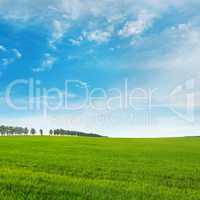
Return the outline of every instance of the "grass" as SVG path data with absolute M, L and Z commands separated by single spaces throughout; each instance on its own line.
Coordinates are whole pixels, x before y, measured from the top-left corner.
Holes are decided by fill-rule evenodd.
M 149 139 L 122 139 L 100 138 L 68 137 L 0 137 L 0 200 L 86 200 L 184 200 L 196 200 L 200 199 L 200 138 Z

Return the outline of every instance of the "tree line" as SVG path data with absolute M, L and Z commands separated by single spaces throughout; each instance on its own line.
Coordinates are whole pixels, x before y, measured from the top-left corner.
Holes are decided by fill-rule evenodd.
M 1 127 L 0 125 L 0 135 L 3 136 L 7 136 L 22 135 L 26 136 L 31 135 L 35 135 L 39 133 L 39 135 L 43 136 L 44 134 L 42 133 L 44 133 L 43 129 L 40 129 L 38 133 L 37 130 L 33 128 L 28 129 L 28 128 L 19 127 L 7 126 L 2 125 Z M 102 137 L 101 135 L 90 133 L 85 133 L 76 131 L 72 131 L 61 129 L 54 129 L 56 130 L 50 129 L 49 134 L 51 136 L 78 136 L 95 137 Z
M 71 136 L 79 136 L 94 137 L 104 137 L 102 136 L 97 134 L 91 133 L 86 133 L 75 131 L 66 130 L 62 129 L 56 129 L 54 130 L 50 130 L 50 135 L 57 135 L 66 136 L 64 135 Z
M 1 127 L 0 125 L 0 135 L 4 136 L 9 135 L 26 135 L 30 134 L 31 135 L 35 135 L 37 133 L 36 129 L 32 128 L 31 129 L 20 127 L 6 126 L 2 125 Z

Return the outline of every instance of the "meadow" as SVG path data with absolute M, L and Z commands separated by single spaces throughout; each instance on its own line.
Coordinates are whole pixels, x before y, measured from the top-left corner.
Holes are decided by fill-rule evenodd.
M 60 137 L 15 136 L 11 137 L 0 137 L 0 200 L 103 200 L 200 200 L 200 138 L 196 137 L 192 138 L 134 139 L 91 138 L 83 137 Z

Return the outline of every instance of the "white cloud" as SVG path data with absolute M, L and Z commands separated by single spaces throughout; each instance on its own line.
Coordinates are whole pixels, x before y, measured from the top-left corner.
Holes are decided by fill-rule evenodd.
M 67 24 L 61 21 L 57 20 L 53 20 L 52 27 L 52 36 L 49 42 L 50 47 L 55 48 L 55 43 L 61 40 L 62 40 L 63 37 L 65 33 L 69 28 L 69 24 Z
M 19 60 L 22 56 L 22 54 L 18 51 L 20 50 L 14 49 L 10 49 L 12 50 L 8 49 L 4 48 L 6 47 L 0 46 L 0 51 L 1 49 L 4 53 L 3 56 L 4 54 L 4 58 L 1 59 L 1 64 L 5 67 L 13 63 L 17 60 Z
M 73 38 L 69 39 L 69 43 L 70 41 L 72 45 L 76 46 L 80 46 L 81 42 L 83 41 L 83 37 L 82 36 L 78 37 L 78 39 L 71 39 Z
M 50 54 L 48 53 L 47 52 L 44 56 L 44 58 L 40 67 L 36 68 L 33 69 L 33 72 L 41 72 L 51 70 L 54 65 L 56 61 L 56 58 Z
M 6 66 L 12 63 L 13 61 L 13 59 L 3 58 L 2 61 L 2 65 L 5 66 Z
M 54 0 L 48 0 L 40 1 L 42 0 L 29 1 L 15 0 L 14 4 L 12 0 L 0 0 L 0 10 L 4 18 L 11 19 L 26 21 L 39 16 L 38 19 L 42 20 L 45 18 L 52 17 L 52 15 L 61 16 L 62 18 L 74 20 L 85 17 L 89 16 L 100 17 L 104 17 L 110 22 L 121 20 L 128 16 L 138 15 L 141 10 L 148 10 L 151 12 L 158 14 L 165 11 L 170 7 L 178 8 L 183 7 L 189 7 L 187 6 L 194 3 L 198 3 L 198 0 L 175 0 L 177 1 L 169 0 L 100 0 L 102 1 L 96 0 L 60 0 L 62 1 Z
M 43 68 L 47 68 L 50 69 L 53 65 L 55 62 L 55 58 L 49 54 L 45 54 L 45 60 L 43 61 L 42 66 Z
M 108 42 L 110 37 L 111 37 L 112 33 L 108 31 L 94 30 L 96 31 L 88 32 L 84 32 L 84 33 L 85 39 L 86 37 L 89 41 L 93 41 L 96 42 L 100 44 L 103 43 Z
M 0 51 L 5 52 L 6 50 L 6 48 L 2 45 L 0 45 Z
M 147 65 L 148 67 L 157 68 L 167 69 L 172 71 L 174 72 L 178 70 L 178 74 L 187 72 L 187 74 L 196 75 L 198 74 L 198 70 L 200 65 L 200 28 L 197 26 L 190 24 L 192 23 L 188 23 L 186 24 L 181 24 L 175 27 L 173 27 L 166 31 L 162 34 L 160 40 L 165 41 L 168 46 L 166 53 L 162 54 L 155 55 L 149 62 Z
M 22 55 L 19 51 L 18 49 L 12 49 L 12 50 L 14 53 L 17 59 L 19 59 L 23 56 Z
M 117 31 L 121 36 L 125 37 L 137 35 L 141 34 L 151 26 L 155 18 L 160 16 L 172 7 L 176 9 L 188 8 L 195 3 L 198 3 L 198 0 L 178 0 L 174 1 L 170 0 L 103 0 L 96 0 L 63 0 L 59 1 L 55 0 L 48 0 L 40 1 L 42 0 L 27 1 L 15 0 L 15 3 L 11 0 L 0 0 L 0 17 L 9 20 L 13 20 L 17 25 L 17 21 L 26 23 L 38 20 L 48 26 L 52 29 L 52 36 L 49 40 L 49 45 L 53 48 L 55 48 L 57 42 L 62 39 L 71 26 L 71 28 L 79 24 L 78 19 L 84 24 L 84 29 L 87 30 L 88 25 L 92 20 L 96 25 L 90 32 L 88 38 L 92 41 L 102 43 L 109 40 L 107 39 L 111 36 L 109 32 L 105 27 L 111 25 L 115 27 L 120 27 L 117 25 L 123 25 L 122 29 Z M 80 45 L 78 40 L 71 42 L 75 45 Z M 101 21 L 103 20 L 106 26 L 102 26 Z
M 139 15 L 137 19 L 134 21 L 128 21 L 123 28 L 119 31 L 119 35 L 123 37 L 126 37 L 139 35 L 141 34 L 151 26 L 153 22 L 154 17 L 155 19 L 155 15 L 147 12 L 148 11 L 142 11 Z
M 80 46 L 80 41 L 78 40 L 72 39 L 68 40 L 70 41 L 72 45 L 76 46 Z

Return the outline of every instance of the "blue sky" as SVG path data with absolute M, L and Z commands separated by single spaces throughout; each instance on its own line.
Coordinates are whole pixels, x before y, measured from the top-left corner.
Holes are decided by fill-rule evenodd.
M 200 17 L 199 13 L 200 3 L 196 0 L 122 0 L 103 0 L 99 1 L 81 0 L 48 0 L 22 1 L 0 0 L 0 124 L 10 124 L 47 129 L 60 127 L 68 129 L 100 133 L 111 136 L 120 137 L 143 137 L 196 135 L 200 132 L 199 121 L 199 92 L 198 87 L 200 60 L 199 56 L 200 50 Z M 72 110 L 65 108 L 63 104 L 56 109 L 44 111 L 44 96 L 53 107 L 59 102 L 59 95 L 55 92 L 43 93 L 56 87 L 64 95 L 68 97 L 70 104 L 73 108 L 84 102 L 86 86 L 90 94 L 93 90 L 101 88 L 92 97 L 103 97 L 105 91 L 107 98 L 94 98 L 95 109 L 90 105 L 86 105 L 80 109 Z M 28 86 L 22 84 L 15 87 L 12 92 L 12 100 L 17 105 L 26 105 L 30 99 L 42 107 L 38 108 L 17 110 L 10 107 L 7 101 L 6 92 L 10 84 L 18 79 L 40 81 L 40 85 L 33 87 L 41 89 L 40 94 L 35 93 L 30 97 L 28 93 Z M 116 95 L 116 90 L 111 92 L 113 88 L 118 89 L 124 105 L 127 92 L 129 97 L 134 90 L 139 97 L 136 102 L 134 98 L 134 108 L 130 105 L 120 107 L 119 97 L 109 108 L 107 106 L 109 99 Z M 192 89 L 193 99 L 187 96 L 187 83 L 191 81 L 196 82 Z M 152 96 L 152 105 L 149 109 L 149 101 L 150 91 L 156 91 Z M 75 81 L 66 91 L 65 85 L 70 80 Z M 173 90 L 180 92 L 174 95 Z M 141 98 L 145 94 L 148 99 Z

